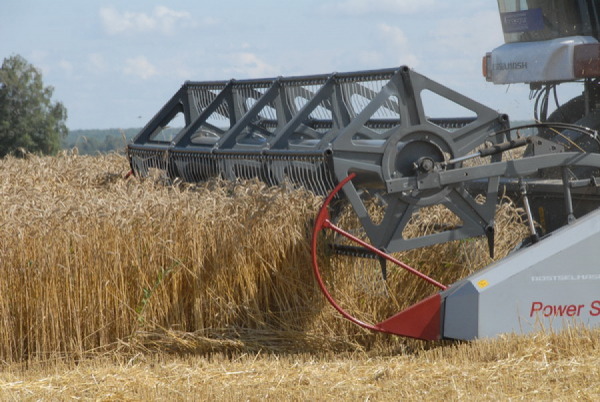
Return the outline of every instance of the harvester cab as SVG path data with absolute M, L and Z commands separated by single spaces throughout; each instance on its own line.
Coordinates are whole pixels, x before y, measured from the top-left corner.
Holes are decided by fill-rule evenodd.
M 561 146 L 565 151 L 600 152 L 600 143 L 597 137 L 586 135 L 568 128 L 560 127 L 560 124 L 571 124 L 596 130 L 600 129 L 600 0 L 497 0 L 505 43 L 485 55 L 482 64 L 483 74 L 487 81 L 496 84 L 529 84 L 531 91 L 531 98 L 535 100 L 533 118 L 538 125 L 536 134 L 538 138 L 549 140 Z M 533 218 L 540 224 L 543 232 L 548 234 L 564 224 L 552 187 L 538 191 L 541 181 L 535 181 L 539 186 L 532 185 Z M 557 92 L 560 84 L 569 84 L 581 87 L 581 94 L 561 104 Z M 567 173 L 574 179 L 592 179 L 600 173 L 593 167 L 571 167 Z M 597 201 L 587 198 L 576 200 L 576 215 L 582 215 L 597 208 Z M 538 179 L 560 179 L 562 174 L 558 169 L 540 171 L 529 176 Z M 531 155 L 530 146 L 525 155 Z
M 600 70 L 600 0 L 547 1 L 543 0 L 498 0 L 501 21 L 505 43 L 484 56 L 483 61 L 483 74 L 487 81 L 499 84 L 527 83 L 531 86 L 532 94 L 536 99 L 535 117 L 538 121 L 572 123 L 594 128 L 600 127 L 600 114 L 595 113 L 600 106 L 600 91 L 598 83 Z M 558 85 L 570 82 L 583 82 L 582 94 L 561 105 L 557 102 L 556 89 Z M 597 144 L 578 140 L 578 136 L 568 131 L 564 136 L 573 139 L 580 146 L 589 151 L 598 152 Z M 548 116 L 549 105 L 554 101 L 556 110 Z M 544 130 L 541 134 L 547 137 L 552 134 Z
M 484 57 L 483 67 L 485 79 L 496 84 L 528 83 L 535 87 L 554 83 L 597 78 L 600 74 L 599 44 L 598 40 L 600 25 L 599 17 L 600 1 L 592 0 L 550 1 L 544 0 L 498 0 L 500 14 L 505 44 L 495 49 Z
M 167 178 L 195 182 L 217 177 L 230 180 L 259 179 L 271 185 L 302 187 L 324 197 L 323 205 L 313 224 L 312 259 L 316 280 L 328 301 L 347 319 L 367 329 L 422 339 L 475 339 L 510 332 L 528 332 L 543 327 L 558 329 L 571 325 L 600 325 L 600 224 L 600 194 L 595 173 L 600 167 L 600 143 L 596 130 L 596 79 L 598 67 L 598 1 L 499 2 L 507 43 L 486 56 L 486 77 L 496 83 L 527 82 L 539 90 L 546 105 L 551 91 L 561 81 L 584 80 L 586 90 L 579 101 L 560 106 L 561 113 L 578 116 L 573 121 L 545 118 L 531 125 L 541 129 L 540 134 L 521 138 L 506 116 L 405 67 L 343 73 L 221 81 L 187 81 L 137 135 L 127 149 L 132 171 L 141 177 L 156 169 Z M 494 250 L 496 207 L 502 191 L 521 201 L 532 234 L 516 252 L 452 284 L 445 284 L 398 260 L 396 252 L 478 237 L 486 238 L 492 255 Z M 357 319 L 336 297 L 321 267 L 328 257 L 353 257 L 358 265 L 368 261 L 385 276 L 393 269 L 407 271 L 432 286 L 431 296 L 376 324 Z M 440 222 L 425 233 L 408 233 L 409 223 L 440 205 L 453 214 L 457 223 Z M 174 132 L 165 130 L 179 116 L 184 125 Z M 522 157 L 506 158 L 515 149 L 525 149 Z M 344 213 L 354 214 L 350 228 Z

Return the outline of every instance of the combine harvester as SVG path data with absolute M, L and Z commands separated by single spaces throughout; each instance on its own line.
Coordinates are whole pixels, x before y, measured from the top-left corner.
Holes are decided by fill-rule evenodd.
M 600 164 L 600 140 L 595 129 L 600 126 L 598 79 L 600 75 L 599 1 L 564 1 L 558 9 L 550 6 L 556 2 L 499 0 L 506 44 L 484 56 L 484 75 L 495 84 L 528 83 L 537 93 L 536 112 L 538 136 L 519 137 L 507 117 L 405 67 L 326 75 L 185 83 L 128 146 L 128 154 L 134 174 L 142 176 L 157 168 L 173 179 L 196 182 L 218 176 L 230 180 L 259 178 L 270 185 L 296 184 L 326 197 L 315 223 L 312 244 L 314 272 L 324 295 L 343 316 L 367 329 L 422 339 L 476 339 L 510 332 L 523 333 L 542 327 L 558 329 L 573 325 L 600 325 L 600 235 L 600 194 L 596 177 Z M 319 234 L 333 231 L 339 240 L 329 246 L 334 253 L 381 261 L 382 277 L 386 277 L 387 263 L 395 264 L 439 288 L 439 292 L 380 323 L 370 324 L 357 320 L 335 301 L 320 274 L 316 249 L 323 246 Z M 485 235 L 493 256 L 495 231 L 494 220 L 499 191 L 505 191 L 523 204 L 532 235 L 518 249 L 503 259 L 447 287 L 395 259 L 391 253 Z M 420 236 L 406 236 L 405 229 L 412 217 L 432 206 L 443 205 L 462 223 Z M 547 116 L 549 100 L 559 82 L 583 81 L 584 93 Z M 360 223 L 362 236 L 354 236 L 336 222 L 342 204 L 350 205 Z M 167 125 L 178 119 L 184 126 L 171 138 L 165 134 Z M 511 160 L 504 156 L 515 148 L 524 148 L 523 158 Z M 460 117 L 438 117 L 439 110 L 460 112 Z M 372 216 L 371 202 L 377 201 L 383 216 Z M 485 164 L 473 165 L 469 159 L 485 160 Z

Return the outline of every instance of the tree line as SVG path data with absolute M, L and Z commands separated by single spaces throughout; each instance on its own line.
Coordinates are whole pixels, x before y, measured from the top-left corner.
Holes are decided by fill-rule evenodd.
M 71 149 L 76 148 L 79 154 L 86 155 L 92 155 L 100 153 L 119 152 L 123 152 L 126 146 L 142 128 L 130 128 L 128 129 L 88 129 L 70 130 L 65 138 L 61 142 L 62 149 Z

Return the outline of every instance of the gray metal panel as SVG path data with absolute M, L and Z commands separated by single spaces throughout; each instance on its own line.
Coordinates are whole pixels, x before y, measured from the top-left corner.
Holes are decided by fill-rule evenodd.
M 569 325 L 600 326 L 600 211 L 596 211 L 565 227 L 558 230 L 538 243 L 521 250 L 458 283 L 442 294 L 445 305 L 443 337 L 468 340 L 478 338 L 494 337 L 502 333 L 525 333 L 544 328 L 561 329 Z
M 442 300 L 445 300 L 444 307 L 443 324 L 442 336 L 447 338 L 462 339 L 473 339 L 478 332 L 478 318 L 479 292 L 475 286 L 469 281 L 461 281 L 453 286 L 447 291 L 442 293 Z M 454 293 L 451 298 L 447 297 L 448 293 Z

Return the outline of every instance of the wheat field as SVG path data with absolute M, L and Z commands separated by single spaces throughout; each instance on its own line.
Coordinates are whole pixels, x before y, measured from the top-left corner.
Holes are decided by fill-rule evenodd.
M 285 188 L 268 188 L 260 182 L 235 183 L 165 184 L 159 174 L 144 180 L 123 178 L 129 169 L 126 158 L 116 154 L 91 157 L 69 152 L 53 157 L 4 158 L 0 163 L 0 269 L 0 399 L 33 400 L 77 399 L 120 400 L 174 399 L 183 400 L 255 400 L 268 398 L 297 400 L 360 399 L 570 399 L 574 396 L 591 400 L 600 395 L 598 383 L 598 332 L 587 329 L 524 336 L 508 335 L 497 340 L 466 343 L 429 343 L 368 332 L 345 321 L 326 302 L 313 279 L 308 239 L 321 199 L 307 192 Z M 376 322 L 436 291 L 399 270 L 391 270 L 383 283 L 377 265 L 335 258 L 323 252 L 320 258 L 325 277 L 339 301 L 361 320 Z M 490 262 L 485 240 L 468 240 L 405 253 L 397 256 L 447 285 Z M 504 255 L 524 236 L 526 229 L 512 203 L 502 203 L 497 214 L 497 257 Z M 431 209 L 414 223 L 414 230 L 425 230 L 437 220 L 444 219 L 444 210 Z

